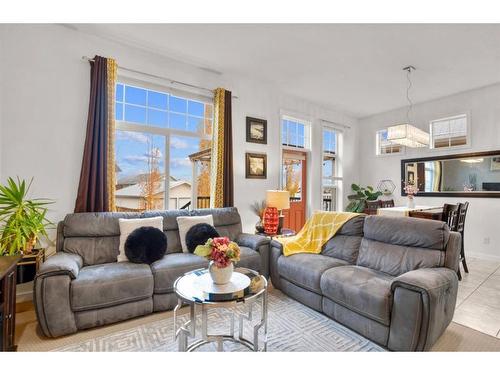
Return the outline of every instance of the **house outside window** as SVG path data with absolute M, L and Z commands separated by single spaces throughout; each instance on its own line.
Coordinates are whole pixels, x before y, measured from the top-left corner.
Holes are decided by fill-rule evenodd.
M 118 211 L 135 211 L 208 207 L 210 200 L 210 153 L 213 116 L 213 105 L 211 99 L 185 93 L 172 92 L 167 88 L 150 87 L 147 83 L 143 85 L 129 84 L 123 79 L 116 86 L 115 116 L 116 126 L 115 158 L 116 162 L 117 181 L 115 197 Z

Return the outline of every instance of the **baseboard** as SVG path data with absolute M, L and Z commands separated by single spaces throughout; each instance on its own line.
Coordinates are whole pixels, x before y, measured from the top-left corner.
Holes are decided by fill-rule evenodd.
M 467 257 L 471 257 L 480 259 L 485 260 L 497 261 L 500 262 L 500 255 L 495 255 L 479 252 L 470 252 L 470 251 L 466 253 L 466 260 L 467 258 Z

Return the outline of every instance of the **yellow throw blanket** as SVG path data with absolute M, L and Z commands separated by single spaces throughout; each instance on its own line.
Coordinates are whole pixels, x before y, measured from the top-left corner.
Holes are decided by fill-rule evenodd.
M 319 211 L 314 213 L 297 235 L 291 237 L 277 238 L 276 240 L 283 244 L 283 255 L 287 256 L 299 253 L 312 253 L 319 254 L 323 246 L 330 238 L 334 236 L 341 227 L 348 221 L 354 217 L 360 215 L 359 213 L 343 212 L 335 212 Z

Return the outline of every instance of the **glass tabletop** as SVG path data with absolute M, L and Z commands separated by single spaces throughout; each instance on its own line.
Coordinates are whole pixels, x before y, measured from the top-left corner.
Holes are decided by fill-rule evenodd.
M 204 290 L 202 281 L 208 277 L 208 269 L 199 269 L 186 273 L 175 281 L 174 286 L 174 290 L 178 297 L 187 302 L 210 304 L 230 303 L 244 301 L 255 298 L 264 292 L 267 287 L 267 281 L 264 276 L 253 270 L 241 267 L 235 268 L 234 273 L 239 273 L 238 279 L 243 279 L 248 277 L 249 281 L 243 289 L 237 289 L 222 293 L 211 293 L 206 289 Z

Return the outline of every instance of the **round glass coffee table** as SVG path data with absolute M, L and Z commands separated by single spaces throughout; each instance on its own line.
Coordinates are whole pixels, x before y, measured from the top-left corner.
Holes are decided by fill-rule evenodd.
M 178 342 L 179 351 L 193 351 L 206 344 L 216 342 L 218 351 L 223 351 L 223 341 L 229 341 L 238 343 L 253 351 L 267 351 L 267 279 L 255 271 L 245 268 L 235 268 L 230 285 L 220 286 L 207 282 L 209 275 L 207 269 L 200 269 L 189 272 L 177 279 L 174 284 L 174 290 L 178 298 L 178 303 L 174 310 L 174 326 L 175 338 Z M 228 334 L 208 334 L 208 310 L 212 308 L 225 308 L 230 312 L 230 330 Z M 244 323 L 252 324 L 253 316 L 253 307 L 257 302 L 261 305 L 261 316 L 257 323 L 252 326 L 253 336 L 250 340 L 244 337 Z M 189 305 L 190 313 L 187 321 L 179 325 L 178 321 L 180 308 L 185 304 Z M 263 338 L 262 347 L 259 346 L 259 332 L 263 327 Z M 201 327 L 197 327 L 197 318 L 201 311 Z M 238 334 L 235 334 L 235 323 L 238 317 Z M 197 337 L 197 329 L 200 329 L 201 337 Z M 195 340 L 188 344 L 188 339 Z

